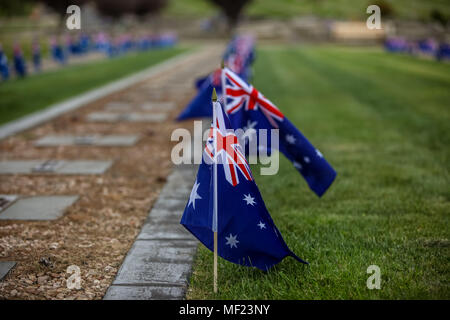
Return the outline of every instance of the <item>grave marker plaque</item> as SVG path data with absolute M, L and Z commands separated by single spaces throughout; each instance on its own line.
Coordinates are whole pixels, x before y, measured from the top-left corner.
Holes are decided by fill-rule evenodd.
M 0 212 L 0 220 L 53 220 L 62 216 L 67 207 L 71 206 L 78 198 L 78 196 L 71 195 L 69 196 L 35 196 L 20 198 L 4 210 Z
M 95 143 L 96 137 L 94 136 L 78 136 L 74 138 L 74 143 L 78 145 L 91 145 Z
M 32 172 L 45 173 L 52 173 L 62 166 L 63 162 L 62 161 L 54 160 L 47 160 L 40 164 L 35 166 L 32 168 Z
M 1 261 L 0 264 L 0 280 L 2 280 L 10 271 L 16 264 L 16 262 L 12 261 Z
M 112 161 L 108 160 L 101 161 L 97 160 L 20 160 L 0 161 L 0 174 L 28 174 L 32 173 L 39 174 L 73 174 L 77 175 L 92 174 L 102 174 L 112 165 Z
M 120 121 L 129 122 L 161 122 L 167 119 L 167 113 L 119 113 L 97 112 L 93 112 L 87 116 L 88 121 L 93 122 L 122 122 Z
M 101 135 L 79 136 L 63 135 L 59 136 L 53 135 L 48 135 L 36 141 L 35 145 L 39 147 L 69 146 L 112 146 L 110 147 L 119 146 L 132 146 L 138 141 L 139 137 L 138 135 Z
M 141 109 L 146 111 L 155 110 L 168 110 L 166 111 L 173 110 L 175 107 L 175 103 L 171 102 L 148 102 L 150 103 L 145 103 L 141 105 Z
M 17 196 L 15 195 L 0 195 L 0 212 L 2 211 L 12 204 L 17 198 Z

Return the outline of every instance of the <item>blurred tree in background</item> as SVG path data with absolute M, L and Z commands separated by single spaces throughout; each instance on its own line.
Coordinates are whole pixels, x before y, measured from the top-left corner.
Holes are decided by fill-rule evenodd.
M 231 29 L 235 27 L 239 19 L 242 10 L 247 4 L 251 2 L 251 0 L 209 0 L 212 1 L 215 5 L 219 6 L 226 16 L 227 18 L 228 24 L 230 28 Z
M 392 17 L 395 15 L 395 11 L 392 5 L 388 2 L 384 0 L 376 0 L 378 1 L 374 1 L 373 4 L 378 6 L 380 7 L 381 15 L 384 17 Z M 372 2 L 369 3 L 372 4 Z
M 168 1 L 166 0 L 133 0 L 135 3 L 133 11 L 133 13 L 137 15 L 138 16 L 144 16 L 150 13 L 151 14 L 157 13 L 167 6 Z
M 431 20 L 440 24 L 443 26 L 445 26 L 449 23 L 450 17 L 447 16 L 437 9 L 433 9 L 430 14 L 430 16 Z
M 94 0 L 97 8 L 101 14 L 115 19 L 119 18 L 125 14 L 129 14 L 134 10 L 135 2 L 137 0 Z
M 26 14 L 30 11 L 32 6 L 30 0 L 1 0 L 0 3 L 0 16 L 5 16 L 9 17 L 16 16 L 21 16 Z
M 134 14 L 138 16 L 143 16 L 149 13 L 154 13 L 159 11 L 167 5 L 167 0 L 35 0 L 35 2 L 41 2 L 45 4 L 56 12 L 61 15 L 65 15 L 67 7 L 71 5 L 81 5 L 87 3 L 94 3 L 101 14 L 114 18 L 118 18 L 126 14 Z M 16 2 L 13 0 L 7 0 L 9 1 Z M 20 0 L 23 1 L 31 1 L 29 0 Z

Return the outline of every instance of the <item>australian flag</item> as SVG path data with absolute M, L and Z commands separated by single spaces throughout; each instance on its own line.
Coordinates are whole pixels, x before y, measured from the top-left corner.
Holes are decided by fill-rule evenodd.
M 253 266 L 265 271 L 281 261 L 285 256 L 290 256 L 302 263 L 306 263 L 295 255 L 287 246 L 266 208 L 236 136 L 231 128 L 229 120 L 219 102 L 214 102 L 213 106 L 215 114 L 209 137 L 203 155 L 203 161 L 199 167 L 198 174 L 180 223 L 185 227 L 209 249 L 214 251 L 214 232 L 217 232 L 218 242 L 218 255 L 231 262 L 246 266 Z
M 240 128 L 244 130 L 253 129 L 258 133 L 258 129 L 267 129 L 267 144 L 263 146 L 270 151 L 270 129 L 279 129 L 279 150 L 292 162 L 294 166 L 302 175 L 311 189 L 320 197 L 325 193 L 336 177 L 336 172 L 325 159 L 321 152 L 310 143 L 305 137 L 284 115 L 276 106 L 261 93 L 228 68 L 222 69 L 222 87 L 224 87 L 223 98 L 226 112 L 234 129 Z M 259 148 L 261 139 L 257 136 Z

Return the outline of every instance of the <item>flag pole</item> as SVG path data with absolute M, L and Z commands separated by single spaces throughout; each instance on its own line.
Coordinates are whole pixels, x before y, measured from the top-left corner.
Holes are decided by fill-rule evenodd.
M 215 231 L 214 234 L 214 293 L 216 293 L 218 292 L 217 281 L 218 276 L 217 263 L 217 231 Z
M 217 241 L 217 224 L 218 220 L 217 209 L 217 160 L 216 156 L 217 144 L 216 126 L 217 126 L 216 110 L 215 105 L 217 102 L 217 94 L 215 88 L 213 87 L 212 97 L 213 109 L 213 117 L 214 139 L 214 155 L 215 159 L 214 163 L 213 174 L 214 193 L 213 198 L 214 202 L 213 203 L 214 207 L 213 212 L 213 220 L 214 242 L 214 293 L 218 293 L 218 287 L 217 282 L 218 276 L 217 263 L 218 251 L 217 246 L 218 248 Z M 224 81 L 223 74 L 224 65 L 224 61 L 222 58 L 221 65 L 222 72 L 221 79 L 222 84 L 223 82 Z M 223 83 L 222 85 L 224 89 Z
M 218 201 L 217 196 L 217 156 L 216 158 L 217 150 L 217 144 L 216 121 L 217 123 L 216 116 L 216 108 L 215 104 L 217 103 L 217 96 L 215 88 L 213 88 L 212 96 L 213 110 L 213 121 L 214 143 L 214 154 L 213 177 L 213 187 L 214 185 L 213 194 L 213 221 L 214 243 L 214 293 L 217 293 L 218 289 L 217 284 L 218 275 L 217 264 L 218 249 L 217 240 L 217 221 L 218 223 L 217 204 Z

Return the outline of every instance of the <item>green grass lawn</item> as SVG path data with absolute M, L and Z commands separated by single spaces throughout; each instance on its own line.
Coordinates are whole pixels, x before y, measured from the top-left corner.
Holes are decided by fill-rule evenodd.
M 281 155 L 280 170 L 277 176 L 260 176 L 258 168 L 254 166 L 253 173 L 269 211 L 291 249 L 301 257 L 310 262 L 309 266 L 300 264 L 291 258 L 287 258 L 266 274 L 256 269 L 238 266 L 219 258 L 219 294 L 212 294 L 213 255 L 201 245 L 196 260 L 187 298 L 194 299 L 385 299 L 450 298 L 450 230 L 449 225 L 450 203 L 450 131 L 450 65 L 401 55 L 391 55 L 376 49 L 325 47 L 262 47 L 258 52 L 254 68 L 255 86 L 277 105 L 325 156 L 338 172 L 338 178 L 321 200 L 316 197 L 290 163 Z M 369 290 L 366 286 L 368 265 L 377 264 L 381 270 L 381 290 Z
M 144 68 L 151 66 L 186 50 L 186 48 L 178 48 L 162 49 L 139 53 L 134 53 L 119 58 L 109 59 L 73 66 L 69 66 L 56 70 L 36 75 L 32 75 L 24 79 L 17 79 L 5 82 L 0 84 L 0 123 L 5 123 L 30 113 L 44 108 L 52 104 L 115 80 L 132 73 L 140 71 Z
M 420 0 L 328 0 L 252 0 L 245 8 L 245 14 L 251 17 L 286 18 L 309 15 L 313 15 L 324 18 L 345 19 L 367 19 L 368 15 L 366 12 L 367 7 L 372 4 L 379 4 L 383 3 L 391 9 L 391 13 L 394 17 L 404 19 L 409 19 L 430 20 L 432 10 L 437 10 L 445 17 L 450 18 L 450 4 L 448 0 L 430 0 L 426 1 Z M 171 0 L 163 14 L 175 16 L 194 16 L 201 17 L 210 16 L 219 10 L 213 5 L 212 1 L 204 0 Z

